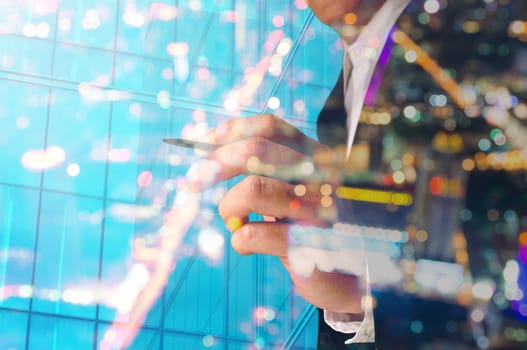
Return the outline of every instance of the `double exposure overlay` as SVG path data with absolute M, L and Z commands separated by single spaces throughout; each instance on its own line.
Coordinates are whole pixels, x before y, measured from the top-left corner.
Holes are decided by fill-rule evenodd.
M 203 140 L 210 129 L 235 118 L 271 113 L 300 129 L 304 134 L 332 146 L 345 142 L 345 135 L 336 126 L 317 131 L 317 119 L 341 72 L 344 47 L 337 33 L 319 21 L 304 0 L 91 0 L 0 0 L 0 349 L 318 349 L 319 311 L 300 296 L 278 258 L 264 255 L 240 255 L 231 246 L 231 234 L 220 217 L 217 204 L 242 177 L 222 181 L 199 193 L 187 190 L 187 175 L 208 151 L 169 144 L 163 139 Z M 342 184 L 320 183 L 320 220 L 338 221 L 330 210 L 336 200 L 352 221 L 318 229 L 291 224 L 289 253 L 294 267 L 362 274 L 361 254 L 366 253 L 373 295 L 362 301 L 375 309 L 376 336 L 390 341 L 394 349 L 527 349 L 527 5 L 524 0 L 411 1 L 382 48 L 375 40 L 368 44 L 373 55 L 382 52 L 365 101 L 355 142 L 343 169 Z M 247 160 L 247 173 L 257 169 L 267 176 L 300 177 L 288 168 L 275 168 L 254 157 Z M 316 176 L 314 160 L 308 157 L 297 166 L 301 178 Z M 299 180 L 293 194 L 300 197 L 310 190 Z M 212 180 L 217 170 L 212 163 L 207 170 Z M 346 21 L 353 22 L 356 14 L 348 13 Z M 249 220 L 263 219 L 251 213 Z

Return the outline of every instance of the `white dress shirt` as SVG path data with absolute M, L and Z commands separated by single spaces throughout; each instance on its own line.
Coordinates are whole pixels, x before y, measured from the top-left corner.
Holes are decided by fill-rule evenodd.
M 368 23 L 362 30 L 354 42 L 345 48 L 343 63 L 343 68 L 345 107 L 347 115 L 348 138 L 347 149 L 348 156 L 351 149 L 356 132 L 367 91 L 380 55 L 392 28 L 410 0 L 386 0 L 380 9 L 376 12 Z M 363 303 L 364 319 L 358 322 L 350 322 L 347 314 L 324 311 L 325 320 L 334 330 L 345 333 L 354 333 L 356 334 L 345 343 L 373 343 L 375 339 L 373 312 L 370 303 Z M 365 288 L 364 293 L 366 300 L 371 300 L 371 292 L 369 278 L 367 258 L 366 253 L 366 270 L 363 276 Z

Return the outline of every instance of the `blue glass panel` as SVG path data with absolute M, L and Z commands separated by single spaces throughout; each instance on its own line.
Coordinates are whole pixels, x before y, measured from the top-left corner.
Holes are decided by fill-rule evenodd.
M 99 319 L 107 321 L 112 321 L 116 315 L 116 307 L 115 302 L 110 299 L 111 293 L 117 289 L 120 283 L 125 280 L 130 267 L 127 263 L 132 258 L 133 240 L 135 232 L 135 217 L 129 214 L 133 212 L 134 205 L 124 202 L 107 201 L 107 214 L 104 223 L 104 240 L 102 260 L 102 269 L 100 283 L 104 291 L 103 296 L 99 308 Z
M 293 58 L 291 66 L 295 78 L 305 77 L 301 81 L 308 83 L 312 83 L 326 87 L 333 88 L 334 81 L 341 69 L 343 52 L 338 35 L 317 21 L 313 21 L 311 26 L 304 32 L 303 37 L 298 46 L 297 52 Z
M 161 337 L 160 332 L 151 331 L 142 329 L 137 335 L 134 339 L 132 343 L 126 349 L 141 350 L 154 350 L 161 349 Z
M 28 317 L 26 313 L 6 310 L 0 310 L 0 323 L 3 327 L 0 327 L 0 343 L 4 349 L 22 349 L 25 347 L 26 341 L 27 319 Z
M 109 115 L 110 111 L 108 103 L 100 103 L 96 104 L 85 102 L 77 92 L 57 89 L 53 89 L 52 94 L 52 102 L 47 143 L 51 145 L 61 147 L 65 153 L 65 160 L 61 165 L 46 171 L 44 182 L 46 188 L 87 195 L 102 196 L 105 185 L 105 176 L 107 153 Z M 61 127 L 68 124 L 67 128 Z
M 224 70 L 229 69 L 232 65 L 233 56 L 235 52 L 233 47 L 236 43 L 233 39 L 234 31 L 234 24 L 230 21 L 225 20 L 225 16 L 217 13 L 204 13 L 203 16 L 211 16 L 205 19 L 208 25 L 208 31 L 216 33 L 221 33 L 221 35 L 207 35 L 206 37 L 199 57 L 207 58 L 208 66 L 212 68 Z
M 93 350 L 94 335 L 95 327 L 93 322 L 84 321 L 72 319 L 49 316 L 31 315 L 29 339 L 28 349 L 60 349 Z
M 113 67 L 113 55 L 111 52 L 80 46 L 68 44 L 58 44 L 55 53 L 54 69 L 53 73 L 56 78 L 63 79 L 67 81 L 84 82 L 93 82 L 104 77 L 103 81 L 107 79 L 111 82 L 111 78 Z M 91 57 L 97 57 L 96 61 Z
M 114 103 L 112 113 L 112 137 L 108 178 L 108 196 L 114 199 L 134 201 L 138 200 L 151 201 L 154 195 L 160 194 L 159 190 L 163 190 L 164 182 L 167 178 L 168 167 L 167 162 L 167 145 L 162 142 L 163 138 L 167 137 L 171 121 L 169 117 L 171 112 L 160 108 L 157 104 L 130 101 Z M 152 181 L 143 182 L 139 181 L 140 177 L 147 175 L 153 177 Z
M 317 349 L 318 331 L 318 310 L 313 308 L 311 312 L 306 312 L 307 307 L 303 307 L 303 313 L 295 320 L 294 328 L 289 330 L 282 339 L 282 342 L 288 342 L 288 344 L 292 344 L 290 348 L 296 350 L 313 350 Z M 295 340 L 295 335 L 297 336 Z
M 150 25 L 142 25 L 146 23 L 147 23 L 148 17 L 149 5 L 151 2 L 147 0 L 134 1 L 134 6 L 127 6 L 126 2 L 119 2 L 118 29 L 118 39 L 116 45 L 117 49 L 121 52 L 128 52 L 141 55 L 145 53 L 145 39 L 152 28 Z M 141 24 L 141 25 L 134 25 L 134 23 Z M 128 12 L 128 15 L 124 15 Z
M 42 75 L 49 75 L 51 64 L 53 47 L 53 43 L 49 41 L 31 38 L 27 38 L 13 35 L 0 35 L 0 54 L 2 58 L 0 61 L 0 67 L 6 70 L 21 73 L 25 75 L 31 74 Z
M 100 263 L 101 223 L 103 216 L 103 202 L 98 199 L 78 197 L 57 193 L 44 192 L 42 199 L 42 204 L 37 255 L 38 261 L 35 273 L 35 290 L 45 290 L 55 293 L 46 298 L 35 298 L 33 302 L 33 309 L 38 311 L 83 317 L 94 317 L 96 309 L 97 295 L 97 283 Z
M 127 346 L 127 349 L 140 350 L 154 350 L 161 349 L 161 337 L 160 332 L 157 332 L 149 330 L 141 329 L 135 337 L 130 345 Z
M 245 341 L 235 340 L 229 340 L 227 349 L 228 348 L 230 350 L 244 350 L 249 349 L 254 346 L 254 342 Z
M 46 125 L 47 105 L 49 91 L 47 87 L 3 80 L 0 84 L 0 93 L 9 103 L 1 103 L 0 108 L 0 122 L 2 126 L 2 133 L 0 137 L 0 155 L 4 163 L 10 166 L 4 166 L 0 174 L 0 182 L 30 186 L 39 186 L 41 175 L 39 169 L 32 166 L 37 162 L 41 161 L 44 154 L 41 151 L 44 145 Z
M 224 101 L 227 97 L 229 91 L 239 84 L 243 83 L 244 80 L 242 76 L 236 76 L 227 71 L 214 70 L 210 69 L 207 79 L 200 79 L 196 71 L 192 71 L 189 78 L 188 83 L 185 84 L 184 89 L 180 87 L 175 90 L 175 95 L 179 97 L 192 102 L 194 107 L 200 108 L 209 106 L 223 109 L 224 105 Z
M 228 268 L 229 274 L 229 291 L 227 303 L 229 317 L 227 326 L 229 335 L 241 339 L 253 340 L 256 336 L 255 317 L 255 309 L 258 304 L 258 298 L 260 291 L 258 283 L 258 256 L 241 256 L 234 251 L 230 246 L 229 248 L 229 264 Z
M 169 57 L 168 51 L 167 51 L 169 44 L 175 41 L 174 34 L 176 30 L 178 20 L 172 20 L 170 21 L 156 21 L 154 25 L 151 26 L 146 34 L 142 39 L 143 40 L 142 45 L 145 51 L 144 55 L 148 57 L 165 59 Z
M 293 89 L 293 101 L 309 101 L 309 103 L 301 104 L 305 114 L 302 119 L 306 121 L 300 125 L 299 125 L 306 134 L 312 137 L 316 137 L 316 119 L 318 115 L 318 112 L 323 105 L 325 100 L 331 91 L 331 88 L 324 88 L 320 86 L 308 84 L 300 84 Z M 335 82 L 338 76 L 335 76 Z
M 114 40 L 118 40 L 115 34 L 115 27 L 117 0 L 98 0 L 87 2 L 61 2 L 60 6 L 59 21 L 59 29 L 57 33 L 57 41 L 64 42 L 68 42 L 93 47 L 111 49 L 114 44 Z
M 112 113 L 110 161 L 108 166 L 107 191 L 107 196 L 113 199 L 132 201 L 136 200 L 138 190 L 137 179 L 139 172 L 138 156 L 141 137 L 139 133 L 143 117 L 149 108 L 140 102 L 119 102 L 113 104 Z
M 260 257 L 261 273 L 261 277 L 263 286 L 260 288 L 264 317 L 260 317 L 260 334 L 267 342 L 276 343 L 282 343 L 286 338 L 295 320 L 291 312 L 292 306 L 292 302 L 295 292 L 288 274 L 279 260 L 275 257 Z
M 39 195 L 38 191 L 24 188 L 7 186 L 0 186 L 0 212 L 3 213 L 0 217 L 0 290 L 0 306 L 10 308 L 27 309 L 29 304 L 29 297 L 32 293 L 27 293 L 32 283 L 35 237 L 38 223 L 37 218 L 37 213 L 39 202 Z
M 169 92 L 173 92 L 174 83 L 173 78 L 173 70 L 174 66 L 173 62 L 168 55 L 158 59 L 129 55 L 117 55 L 116 64 L 115 87 L 121 89 L 128 91 L 138 91 L 142 97 L 147 93 L 150 98 L 155 99 L 157 95 L 160 91 L 165 90 Z
M 224 236 L 224 232 L 219 230 L 219 219 L 217 215 L 207 215 L 207 220 L 196 221 L 198 226 L 185 236 L 183 245 L 178 252 L 179 259 L 165 289 L 165 309 L 164 326 L 168 329 L 172 329 L 185 332 L 195 332 L 217 334 L 224 334 L 227 322 L 226 318 L 227 284 L 227 279 L 225 261 L 228 257 L 224 256 L 220 250 L 219 256 L 211 256 L 204 254 L 206 250 L 200 249 L 200 235 L 205 235 L 213 229 L 214 234 Z M 228 236 L 223 240 L 228 242 Z M 212 295 L 209 291 L 215 291 Z
M 164 340 L 163 344 L 165 349 L 169 349 L 174 348 L 185 350 L 206 350 L 204 349 L 221 350 L 226 349 L 225 342 L 221 339 L 219 339 L 210 334 L 196 335 L 181 334 L 165 333 Z

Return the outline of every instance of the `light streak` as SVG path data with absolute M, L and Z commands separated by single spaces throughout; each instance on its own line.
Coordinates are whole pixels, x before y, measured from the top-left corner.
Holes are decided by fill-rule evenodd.
M 415 63 L 421 66 L 451 98 L 457 106 L 466 112 L 472 108 L 477 108 L 475 99 L 468 98 L 461 85 L 456 82 L 437 62 L 406 34 L 401 29 L 394 32 L 393 38 L 394 42 L 401 46 L 407 52 L 411 51 L 416 52 Z M 503 106 L 497 101 L 493 106 L 483 109 L 483 116 L 491 125 L 495 125 L 503 129 L 505 133 L 515 147 L 522 149 L 527 148 L 527 129 L 508 112 L 507 106 Z M 507 98 L 511 98 L 507 89 L 498 89 Z
M 0 290 L 0 302 L 14 296 L 23 299 L 35 297 L 54 302 L 62 301 L 71 304 L 86 305 L 101 304 L 117 310 L 117 314 L 111 326 L 106 332 L 100 344 L 100 349 L 110 349 L 123 348 L 130 344 L 141 327 L 148 312 L 162 292 L 171 273 L 176 266 L 175 253 L 180 249 L 183 237 L 195 219 L 198 212 L 200 195 L 182 190 L 177 194 L 172 207 L 165 217 L 164 223 L 153 239 L 149 238 L 149 243 L 154 246 L 148 246 L 145 238 L 134 239 L 132 257 L 135 261 L 124 280 L 112 287 L 98 285 L 70 287 L 62 287 L 60 282 L 58 289 L 38 289 L 30 285 L 1 285 Z M 210 252 L 210 258 L 215 258 L 213 253 L 217 253 L 217 248 Z M 215 246 L 223 246 L 222 242 L 216 240 Z
M 396 30 L 393 36 L 394 42 L 401 46 L 407 52 L 412 51 L 416 53 L 415 63 L 419 64 L 436 82 L 440 87 L 444 89 L 458 106 L 463 109 L 469 107 L 470 105 L 464 98 L 463 90 L 451 76 L 427 53 L 407 35 L 400 30 Z
M 130 344 L 141 327 L 148 312 L 159 296 L 176 264 L 174 254 L 181 245 L 182 239 L 197 215 L 199 207 L 199 194 L 181 190 L 176 196 L 172 207 L 165 217 L 165 221 L 159 232 L 159 251 L 156 258 L 148 269 L 148 279 L 143 279 L 144 285 L 140 283 L 135 285 L 136 289 L 126 291 L 128 296 L 133 296 L 115 318 L 111 326 L 106 332 L 100 344 L 101 350 L 123 348 Z
M 336 189 L 337 197 L 344 199 L 360 201 L 383 204 L 392 204 L 402 206 L 410 206 L 413 202 L 413 197 L 411 194 L 402 192 L 387 191 L 357 188 L 341 186 Z
M 156 216 L 160 214 L 160 210 L 158 207 L 150 205 L 141 206 L 141 205 L 126 204 L 122 203 L 123 204 L 116 204 L 112 205 L 109 209 L 109 214 L 114 217 L 121 221 L 128 222 L 137 222 L 151 219 Z
M 114 89 L 106 89 L 103 87 L 96 85 L 100 82 L 94 81 L 95 82 L 81 83 L 78 86 L 78 91 L 82 98 L 85 102 L 94 103 L 104 101 L 124 101 L 130 99 L 130 93 L 125 91 Z
M 272 61 L 273 53 L 284 37 L 285 33 L 281 30 L 275 30 L 269 34 L 269 35 L 263 46 L 264 56 L 254 67 L 250 67 L 246 69 L 244 79 L 242 84 L 228 92 L 225 102 L 225 106 L 228 111 L 234 111 L 243 106 L 247 106 L 251 104 L 254 96 L 262 82 L 265 75 L 269 70 L 272 65 Z M 281 55 L 275 54 L 281 57 Z

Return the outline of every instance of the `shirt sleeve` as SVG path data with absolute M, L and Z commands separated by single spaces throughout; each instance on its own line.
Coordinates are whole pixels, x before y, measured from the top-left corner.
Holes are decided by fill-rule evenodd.
M 357 321 L 353 320 L 350 314 L 334 312 L 324 310 L 324 319 L 327 324 L 336 331 L 343 333 L 355 334 L 345 342 L 346 344 L 357 343 L 375 343 L 375 331 L 373 313 L 371 289 L 367 257 L 365 255 L 365 274 L 359 278 L 364 286 L 364 294 L 361 302 L 364 313 L 363 321 Z
M 357 343 L 374 343 L 375 339 L 375 334 L 373 314 L 372 310 L 370 310 L 365 312 L 364 317 L 362 321 L 350 321 L 348 315 L 349 314 L 344 314 L 327 311 L 324 311 L 324 320 L 333 330 L 343 333 L 355 334 L 345 342 L 346 344 Z

